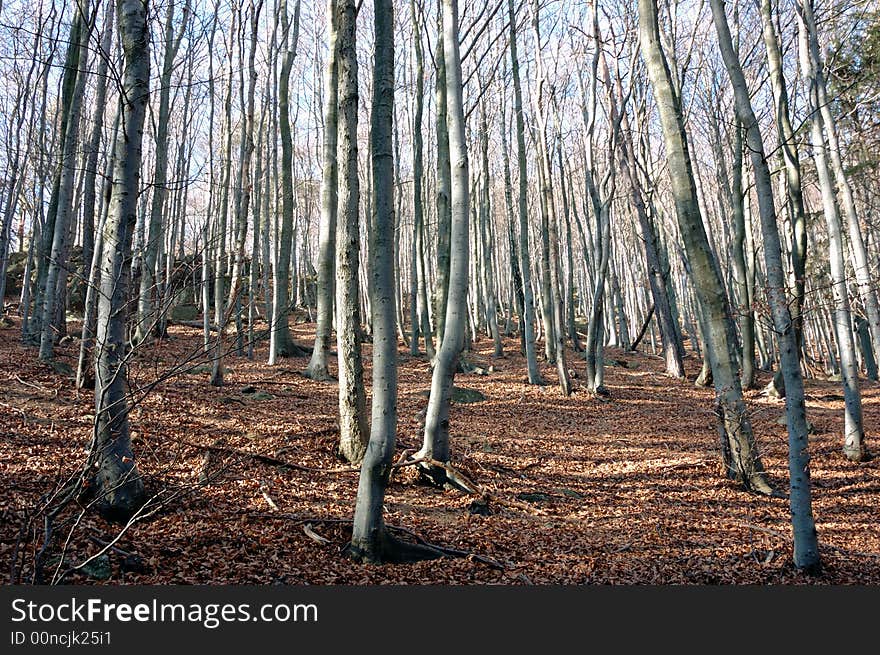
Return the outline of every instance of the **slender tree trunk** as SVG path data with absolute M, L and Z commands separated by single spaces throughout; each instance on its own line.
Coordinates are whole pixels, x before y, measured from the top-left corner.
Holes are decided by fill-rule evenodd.
M 820 110 L 820 80 L 814 57 L 811 51 L 809 22 L 812 18 L 809 0 L 799 1 L 801 66 L 809 85 L 809 106 L 813 157 L 820 186 L 828 237 L 829 259 L 834 303 L 833 324 L 843 382 L 845 402 L 845 427 L 843 453 L 851 461 L 863 461 L 867 456 L 862 418 L 862 406 L 858 375 L 858 370 L 852 328 L 852 320 L 847 288 L 843 238 L 840 217 L 834 191 L 834 184 L 827 160 L 823 130 L 823 119 Z
M 797 567 L 813 572 L 819 571 L 820 563 L 817 535 L 811 507 L 808 442 L 808 426 L 799 356 L 799 350 L 786 295 L 782 253 L 774 204 L 771 176 L 757 119 L 752 108 L 748 89 L 738 56 L 734 49 L 726 17 L 723 0 L 710 0 L 713 17 L 718 34 L 720 49 L 734 89 L 736 114 L 746 131 L 746 138 L 755 177 L 764 245 L 765 264 L 768 284 L 767 291 L 781 358 L 781 368 L 785 380 L 786 396 L 786 412 L 789 444 L 790 504 L 794 543 L 794 562 Z
M 449 410 L 454 378 L 464 341 L 468 310 L 467 306 L 469 253 L 469 167 L 462 95 L 462 76 L 459 49 L 458 0 L 442 0 L 443 43 L 446 75 L 451 167 L 451 248 L 449 297 L 446 310 L 444 335 L 433 371 L 430 395 L 427 410 L 423 445 L 417 457 L 429 457 L 442 463 L 450 459 L 449 433 Z M 431 471 L 436 479 L 446 479 L 445 470 Z
M 450 140 L 448 124 L 448 89 L 444 39 L 438 37 L 435 55 L 436 70 L 435 93 L 437 142 L 436 201 L 437 223 L 437 278 L 435 288 L 435 324 L 437 332 L 437 347 L 440 348 L 445 334 L 448 297 L 450 292 L 451 242 L 451 179 Z M 443 33 L 442 16 L 439 33 Z
M 122 117 L 115 158 L 110 208 L 104 231 L 101 264 L 101 292 L 99 301 L 96 342 L 95 391 L 96 412 L 94 441 L 89 453 L 89 464 L 95 468 L 95 481 L 90 487 L 97 495 L 99 508 L 107 517 L 127 521 L 145 502 L 144 487 L 131 446 L 126 391 L 126 365 L 125 308 L 129 283 L 128 276 L 132 237 L 137 209 L 144 119 L 149 95 L 150 63 L 147 5 L 143 0 L 117 0 L 118 27 L 125 58 L 123 75 Z
M 186 26 L 189 10 L 188 0 L 184 8 L 181 22 L 176 35 L 174 28 L 175 2 L 173 0 L 168 3 L 165 22 L 165 50 L 161 74 L 159 80 L 159 109 L 156 123 L 155 166 L 153 178 L 153 194 L 145 247 L 142 260 L 138 307 L 138 321 L 136 326 L 135 341 L 140 342 L 148 339 L 150 331 L 155 332 L 160 322 L 154 308 L 157 287 L 156 276 L 156 268 L 161 240 L 164 238 L 163 219 L 166 208 L 167 184 L 168 147 L 171 89 L 171 77 L 174 67 L 174 63 Z
M 737 373 L 735 332 L 719 270 L 713 257 L 700 213 L 679 101 L 661 45 L 655 0 L 639 0 L 639 32 L 641 47 L 657 102 L 666 146 L 668 167 L 679 225 L 693 273 L 693 279 L 705 317 L 707 342 L 706 349 L 712 370 L 716 394 L 716 409 L 719 415 L 719 426 L 724 464 L 729 476 L 741 483 L 748 489 L 767 494 L 775 493 L 768 481 L 756 446 Z
M 275 261 L 273 296 L 273 318 L 271 331 L 269 363 L 275 364 L 278 356 L 285 357 L 293 356 L 296 350 L 288 327 L 288 317 L 290 304 L 291 246 L 293 237 L 294 209 L 293 173 L 292 165 L 293 151 L 289 106 L 289 81 L 291 68 L 296 55 L 298 39 L 301 1 L 297 0 L 291 27 L 287 14 L 287 0 L 282 0 L 280 5 L 282 38 L 282 53 L 278 87 L 279 129 L 282 147 L 281 166 L 281 228 L 278 236 L 278 254 Z
M 358 559 L 378 563 L 395 558 L 394 542 L 385 528 L 383 516 L 383 503 L 395 448 L 397 421 L 397 342 L 395 311 L 396 280 L 394 270 L 395 257 L 393 153 L 392 125 L 394 110 L 393 0 L 375 0 L 375 48 L 371 133 L 372 173 L 374 204 L 371 255 L 373 346 L 373 387 L 370 438 L 361 468 L 350 551 Z
M 332 380 L 327 364 L 327 356 L 331 346 L 332 336 L 336 238 L 338 169 L 336 156 L 337 146 L 338 119 L 337 20 L 336 0 L 328 0 L 327 14 L 328 20 L 328 57 L 324 77 L 324 133 L 322 150 L 323 160 L 323 172 L 321 188 L 321 213 L 319 229 L 319 253 L 317 289 L 317 320 L 315 344 L 310 362 L 304 374 L 313 380 Z
M 39 359 L 50 360 L 54 354 L 54 345 L 65 330 L 64 306 L 65 302 L 71 219 L 71 215 L 74 211 L 73 202 L 80 114 L 85 90 L 86 72 L 78 70 L 86 65 L 88 60 L 86 47 L 91 29 L 88 3 L 84 3 L 77 8 L 72 26 L 67 65 L 71 67 L 72 93 L 62 112 L 63 136 L 60 143 L 61 158 L 53 191 L 54 217 L 51 234 L 43 232 L 43 244 L 52 244 L 44 250 L 48 255 L 45 280 L 35 312 L 40 321 Z
M 488 224 L 491 213 L 490 208 L 490 187 L 488 145 L 488 129 L 486 117 L 485 106 L 481 104 L 480 123 L 480 143 L 482 179 L 482 192 L 479 221 L 482 246 L 481 268 L 483 275 L 484 296 L 486 300 L 486 310 L 487 326 L 493 341 L 493 357 L 503 357 L 503 345 L 497 321 L 497 311 L 495 287 L 492 274 L 492 253 L 493 247 L 490 241 L 490 232 Z
M 516 121 L 518 168 L 518 188 L 519 244 L 520 269 L 524 299 L 523 325 L 521 328 L 524 334 L 528 379 L 529 384 L 543 384 L 544 382 L 539 372 L 535 350 L 535 332 L 534 297 L 532 288 L 527 201 L 527 178 L 525 132 L 523 112 L 523 105 L 517 51 L 516 27 L 517 23 L 514 0 L 508 0 L 508 7 L 510 38 L 511 71 L 514 90 L 514 110 Z
M 79 355 L 76 376 L 77 389 L 94 388 L 94 382 L 92 355 L 96 330 L 98 301 L 105 228 L 113 189 L 112 176 L 115 154 L 117 147 L 121 116 L 121 107 L 117 111 L 113 129 L 111 146 L 109 150 L 110 155 L 102 191 L 103 201 L 103 209 L 96 241 L 93 245 L 92 259 L 89 265 L 89 274 L 84 305 L 84 312 Z M 112 24 L 107 27 L 112 33 L 113 29 Z
M 339 79 L 338 96 L 340 125 L 337 160 L 339 168 L 338 215 L 336 242 L 336 279 L 337 343 L 339 370 L 340 454 L 350 462 L 359 463 L 363 458 L 370 437 L 366 416 L 361 349 L 362 333 L 360 317 L 359 282 L 359 195 L 357 134 L 358 116 L 358 65 L 356 55 L 356 8 L 354 0 L 338 0 L 338 71 Z
M 795 134 L 791 123 L 788 96 L 782 66 L 782 57 L 773 19 L 771 0 L 761 0 L 760 7 L 763 29 L 763 35 L 776 111 L 775 116 L 782 156 L 786 172 L 785 180 L 791 226 L 791 272 L 793 280 L 794 296 L 791 308 L 792 319 L 799 349 L 804 350 L 803 323 L 803 310 L 805 299 L 805 285 L 808 242 L 807 231 L 807 221 L 802 191 L 801 170 Z M 767 388 L 768 393 L 784 397 L 785 391 L 780 370 Z
M 632 134 L 625 111 L 622 124 L 623 136 L 619 143 L 620 168 L 630 192 L 630 201 L 636 213 L 645 249 L 645 260 L 653 303 L 653 307 L 656 314 L 665 365 L 665 370 L 667 374 L 679 379 L 684 377 L 683 353 L 676 338 L 675 322 L 667 289 L 667 279 L 661 261 L 659 235 L 652 217 L 648 212 L 638 181 L 634 158 L 632 151 Z M 622 96 L 622 90 L 618 85 L 618 95 Z

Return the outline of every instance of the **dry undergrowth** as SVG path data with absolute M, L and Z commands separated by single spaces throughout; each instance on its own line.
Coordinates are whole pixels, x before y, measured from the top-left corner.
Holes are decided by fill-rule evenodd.
M 607 366 L 610 399 L 594 398 L 576 383 L 573 397 L 564 399 L 556 386 L 527 386 L 517 341 L 506 340 L 507 358 L 491 360 L 491 341 L 483 339 L 468 358 L 495 372 L 456 376 L 457 385 L 482 392 L 487 400 L 452 407 L 453 464 L 490 495 L 487 514 L 473 496 L 420 485 L 411 467 L 396 470 L 386 497 L 386 521 L 434 544 L 479 555 L 402 565 L 364 566 L 343 557 L 358 477 L 334 456 L 336 386 L 303 378 L 306 359 L 290 359 L 273 368 L 266 365 L 266 342 L 258 344 L 255 361 L 229 356 L 225 388 L 208 386 L 208 372 L 180 373 L 151 389 L 131 415 L 136 451 L 150 490 L 171 489 L 182 493 L 151 517 L 131 527 L 110 551 L 110 583 L 461 584 L 551 584 L 880 583 L 880 485 L 877 459 L 857 466 L 841 457 L 843 402 L 839 383 L 812 380 L 807 383 L 809 417 L 818 430 L 811 438 L 814 507 L 825 571 L 817 578 L 807 578 L 792 569 L 787 501 L 748 495 L 720 476 L 710 391 L 664 377 L 660 358 L 611 350 L 608 357 L 631 364 Z M 77 393 L 70 378 L 36 361 L 36 352 L 19 344 L 17 323 L 0 329 L 0 560 L 6 577 L 18 543 L 18 573 L 25 581 L 42 533 L 39 524 L 19 539 L 26 512 L 33 512 L 40 498 L 77 469 L 90 434 L 93 409 L 91 392 Z M 430 378 L 429 365 L 400 346 L 399 451 L 417 448 Z M 780 490 L 788 484 L 783 404 L 750 391 L 748 401 L 766 467 Z M 133 388 L 148 384 L 199 348 L 200 335 L 196 329 L 176 326 L 169 339 L 143 353 L 132 368 Z M 71 535 L 67 561 L 74 565 L 101 549 L 119 529 L 88 513 Z M 863 397 L 869 447 L 875 448 L 880 414 L 880 387 L 864 382 Z M 77 341 L 60 346 L 58 360 L 74 365 Z M 311 343 L 313 324 L 295 326 L 297 341 Z M 70 526 L 61 524 L 51 552 L 58 553 Z M 700 362 L 690 357 L 686 366 L 692 381 Z M 94 583 L 95 579 L 76 573 L 67 582 Z M 554 367 L 543 365 L 545 379 L 555 381 Z M 571 355 L 572 369 L 584 370 L 579 356 Z

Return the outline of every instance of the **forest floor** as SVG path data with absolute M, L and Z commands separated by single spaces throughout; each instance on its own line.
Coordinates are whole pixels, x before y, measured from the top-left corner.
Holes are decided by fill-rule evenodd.
M 385 498 L 386 522 L 431 543 L 477 555 L 398 565 L 359 565 L 344 556 L 359 476 L 336 457 L 337 386 L 303 378 L 307 358 L 291 358 L 269 368 L 266 341 L 259 342 L 254 361 L 229 355 L 224 388 L 210 387 L 197 329 L 173 325 L 168 339 L 142 352 L 130 370 L 133 394 L 140 399 L 131 415 L 134 448 L 149 491 L 167 500 L 156 513 L 128 528 L 109 553 L 109 567 L 91 577 L 76 572 L 67 583 L 403 584 L 880 584 L 880 458 L 854 465 L 842 457 L 843 399 L 839 381 L 807 381 L 808 417 L 817 429 L 810 439 L 814 510 L 824 567 L 818 578 L 794 570 L 787 500 L 750 495 L 721 475 L 711 391 L 692 385 L 700 363 L 692 354 L 687 361 L 687 382 L 664 377 L 661 358 L 609 349 L 606 379 L 610 397 L 594 398 L 577 378 L 570 399 L 560 395 L 553 366 L 541 364 L 548 386 L 528 386 L 516 340 L 505 341 L 506 358 L 491 359 L 491 339 L 478 342 L 467 358 L 493 372 L 456 375 L 456 386 L 481 391 L 485 401 L 453 404 L 450 415 L 453 465 L 491 496 L 486 509 L 472 495 L 423 485 L 412 467 L 395 469 Z M 41 364 L 20 342 L 17 318 L 0 328 L 0 568 L 6 580 L 15 554 L 19 578 L 28 582 L 44 525 L 28 521 L 44 496 L 77 470 L 92 432 L 93 392 L 77 392 L 68 369 Z M 400 348 L 398 453 L 418 449 L 430 380 L 429 363 Z M 765 466 L 777 489 L 788 490 L 787 447 L 783 403 L 750 391 L 747 400 Z M 119 534 L 120 528 L 90 513 L 78 518 L 73 511 L 57 518 L 51 555 L 68 539 L 67 563 L 76 565 Z M 862 381 L 868 447 L 879 451 L 880 386 Z M 78 340 L 59 345 L 57 361 L 75 367 Z M 293 329 L 297 343 L 312 345 L 314 324 L 297 324 Z M 583 375 L 583 359 L 572 353 L 569 366 Z M 370 345 L 364 345 L 369 399 Z M 166 375 L 183 361 L 188 372 Z

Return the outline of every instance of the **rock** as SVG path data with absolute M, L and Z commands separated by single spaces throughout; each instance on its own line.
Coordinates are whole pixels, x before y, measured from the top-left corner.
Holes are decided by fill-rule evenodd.
M 143 558 L 136 554 L 132 554 L 124 557 L 124 558 L 120 563 L 120 570 L 123 572 L 128 572 L 140 574 L 144 574 L 149 573 L 149 568 Z
M 274 396 L 264 391 L 256 391 L 248 397 L 252 400 L 259 401 L 266 400 L 270 400 L 274 399 Z
M 468 507 L 469 513 L 479 515 L 487 516 L 493 513 L 489 506 L 487 501 L 483 500 L 474 500 Z
M 452 401 L 458 403 L 473 403 L 485 401 L 486 399 L 485 395 L 478 390 L 459 387 L 453 387 L 452 396 Z
M 551 495 L 541 492 L 537 492 L 529 493 L 523 492 L 516 495 L 517 499 L 532 503 L 545 502 L 551 500 Z
M 241 389 L 241 393 L 244 394 L 253 394 L 257 391 L 256 387 L 255 387 L 251 385 L 247 385 Z
M 571 489 L 563 488 L 559 488 L 555 490 L 564 495 L 568 497 L 578 499 L 582 499 L 586 497 L 578 492 Z
M 69 376 L 73 376 L 75 373 L 72 367 L 68 364 L 62 361 L 53 360 L 49 363 L 54 372 L 60 375 Z
M 198 307 L 194 304 L 180 304 L 171 308 L 170 315 L 171 322 L 188 321 L 195 321 L 199 316 Z
M 111 577 L 112 573 L 109 556 L 105 553 L 80 568 L 80 570 L 90 578 L 98 580 L 107 580 Z

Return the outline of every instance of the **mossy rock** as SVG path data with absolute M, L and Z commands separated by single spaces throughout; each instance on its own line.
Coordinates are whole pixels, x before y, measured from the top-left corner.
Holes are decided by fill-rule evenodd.
M 109 579 L 112 574 L 112 570 L 108 554 L 103 554 L 80 568 L 82 572 L 92 579 L 104 581 Z
M 257 401 L 270 400 L 274 399 L 273 395 L 261 390 L 258 390 L 253 393 L 248 395 L 249 399 Z
M 175 322 L 188 321 L 198 320 L 199 314 L 198 308 L 193 304 L 179 304 L 171 308 L 170 319 Z
M 72 367 L 68 364 L 62 361 L 53 360 L 49 363 L 54 372 L 60 375 L 69 376 L 73 376 L 75 373 Z
M 472 403 L 481 402 L 486 400 L 486 396 L 478 390 L 460 387 L 453 387 L 452 396 L 452 401 L 458 403 Z

